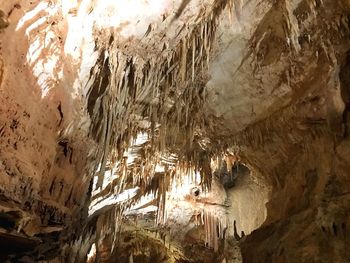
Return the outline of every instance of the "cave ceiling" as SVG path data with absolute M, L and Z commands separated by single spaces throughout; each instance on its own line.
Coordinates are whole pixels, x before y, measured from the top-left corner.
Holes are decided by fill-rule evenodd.
M 70 242 L 76 261 L 84 258 L 94 245 L 102 256 L 107 250 L 115 256 L 123 246 L 130 247 L 130 233 L 141 230 L 132 254 L 136 256 L 151 236 L 156 250 L 148 248 L 147 253 L 160 259 L 169 257 L 174 261 L 198 256 L 193 249 L 181 250 L 183 240 L 192 246 L 200 246 L 192 240 L 200 240 L 222 260 L 231 257 L 241 260 L 240 255 L 222 250 L 224 237 L 231 236 L 235 244 L 260 227 L 263 236 L 269 225 L 279 222 L 300 211 L 293 206 L 302 195 L 309 202 L 303 206 L 317 209 L 322 196 L 335 200 L 326 188 L 329 173 L 341 183 L 332 189 L 342 196 L 349 182 L 342 174 L 346 169 L 337 163 L 347 151 L 340 138 L 347 137 L 347 113 L 349 106 L 349 24 L 350 4 L 348 0 L 168 0 L 164 1 L 150 0 L 107 1 L 101 0 L 52 1 L 0 0 L 0 176 L 0 218 L 8 228 L 0 237 L 7 241 L 10 229 L 16 229 L 24 248 L 38 247 L 37 255 L 50 255 L 50 249 L 36 245 L 51 242 L 54 234 L 59 235 L 61 243 L 52 245 L 56 250 L 65 242 Z M 315 218 L 323 222 L 330 211 L 341 211 L 349 203 L 335 202 L 334 206 L 319 209 Z M 330 173 L 299 172 L 299 168 L 318 164 L 317 152 L 325 152 L 320 167 Z M 288 184 L 288 171 L 294 176 L 296 184 Z M 254 204 L 251 209 L 243 205 L 246 201 Z M 254 241 L 248 241 L 246 247 L 254 246 Z M 117 247 L 121 235 L 124 243 Z M 161 243 L 170 245 L 168 251 Z M 175 246 L 169 256 L 170 246 Z M 75 237 L 71 234 L 79 228 Z M 281 205 L 284 196 L 287 201 Z

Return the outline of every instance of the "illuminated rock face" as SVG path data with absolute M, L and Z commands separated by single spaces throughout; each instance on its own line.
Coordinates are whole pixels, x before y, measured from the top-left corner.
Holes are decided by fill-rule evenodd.
M 66 22 L 54 8 L 49 8 L 47 3 L 40 1 L 22 1 L 15 3 L 8 1 L 0 1 L 0 8 L 5 15 L 8 26 L 1 29 L 0 74 L 0 113 L 1 131 L 0 172 L 1 218 L 5 219 L 2 231 L 15 238 L 24 239 L 23 244 L 12 252 L 18 254 L 34 250 L 31 245 L 26 245 L 26 238 L 35 244 L 43 242 L 43 249 L 58 248 L 58 243 L 45 242 L 55 237 L 64 229 L 78 225 L 86 206 L 91 175 L 89 152 L 94 149 L 94 142 L 87 137 L 87 129 L 83 122 L 89 119 L 82 109 L 83 103 L 73 90 L 73 83 L 76 78 L 76 68 L 70 59 L 64 55 L 64 43 L 66 35 Z M 2 243 L 6 244 L 6 239 L 1 238 Z M 42 252 L 35 251 L 36 256 Z
M 0 0 L 0 245 L 17 260 L 30 250 L 34 260 L 55 258 L 59 262 L 85 262 L 87 254 L 104 262 L 113 262 L 120 254 L 120 262 L 138 262 L 150 260 L 162 262 L 313 262 L 346 262 L 350 260 L 349 249 L 350 208 L 349 149 L 350 61 L 349 21 L 350 3 L 346 0 L 213 1 L 138 1 L 16 1 Z M 211 191 L 204 192 L 199 179 L 172 189 L 172 183 L 188 176 L 192 168 L 199 169 L 205 186 L 212 184 Z M 251 170 L 244 176 L 234 177 L 234 168 L 241 161 Z M 149 136 L 140 144 L 129 149 L 131 139 L 143 132 Z M 145 196 L 145 203 L 137 204 Z M 161 225 L 154 226 L 153 219 Z

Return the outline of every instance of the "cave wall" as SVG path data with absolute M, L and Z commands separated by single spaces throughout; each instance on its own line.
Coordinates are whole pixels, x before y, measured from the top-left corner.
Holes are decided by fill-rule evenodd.
M 267 205 L 267 219 L 261 228 L 252 232 L 241 244 L 243 262 L 347 262 L 349 258 L 348 246 L 349 246 L 348 230 L 349 218 L 349 161 L 348 154 L 349 140 L 347 131 L 348 123 L 348 84 L 346 74 L 348 70 L 347 54 L 349 47 L 349 33 L 348 24 L 349 6 L 347 2 L 315 2 L 313 15 L 311 9 L 306 9 L 308 1 L 300 1 L 293 12 L 299 22 L 300 34 L 298 41 L 302 48 L 295 65 L 296 69 L 300 66 L 303 70 L 292 78 L 297 81 L 293 89 L 292 103 L 281 109 L 276 113 L 248 128 L 238 140 L 242 142 L 241 146 L 246 159 L 262 173 L 272 187 L 270 199 Z M 302 38 L 311 28 L 315 29 L 310 36 L 309 41 Z M 332 21 L 342 21 L 342 26 L 332 27 Z M 326 46 L 322 45 L 323 39 L 327 39 Z M 303 25 L 300 21 L 309 21 Z M 323 50 L 317 49 L 321 44 Z M 311 57 L 307 54 L 317 54 Z
M 235 61 L 232 67 L 211 67 L 212 78 L 208 84 L 208 108 L 212 108 L 216 118 L 227 130 L 220 133 L 227 138 L 219 140 L 233 143 L 232 151 L 238 152 L 242 159 L 266 179 L 271 191 L 267 205 L 266 220 L 262 227 L 240 240 L 243 262 L 349 262 L 348 244 L 349 200 L 349 161 L 347 157 L 348 139 L 348 95 L 349 1 L 262 1 L 254 7 L 252 2 L 243 5 L 241 12 L 241 27 L 246 30 L 233 30 L 223 23 L 221 29 L 223 33 L 219 44 L 224 51 L 214 58 L 213 63 L 220 65 Z M 250 20 L 246 14 L 254 14 Z M 219 92 L 215 83 L 222 87 Z
M 9 1 L 0 1 L 0 8 L 7 25 L 0 28 L 0 142 L 0 213 L 2 218 L 15 213 L 16 217 L 8 220 L 14 221 L 10 226 L 0 223 L 0 228 L 8 234 L 45 242 L 48 238 L 47 246 L 51 238 L 58 240 L 50 245 L 58 245 L 59 233 L 68 226 L 75 226 L 84 215 L 91 175 L 89 154 L 96 144 L 87 136 L 87 130 L 83 120 L 87 120 L 82 103 L 72 88 L 76 72 L 69 57 L 64 57 L 64 40 L 67 31 L 64 17 L 56 10 L 47 8 L 48 3 L 40 1 L 20 1 L 16 3 Z M 16 253 L 28 252 L 26 247 Z M 38 254 L 47 252 L 44 247 Z M 71 239 L 71 232 L 67 234 Z M 57 251 L 47 253 L 58 253 Z
M 290 149 L 290 157 L 287 162 L 282 162 L 276 172 L 281 184 L 275 188 L 270 201 L 267 206 L 268 218 L 263 227 L 255 231 L 241 244 L 242 254 L 245 262 L 345 262 L 349 260 L 349 224 L 350 220 L 349 209 L 349 182 L 349 160 L 348 156 L 349 142 L 348 138 L 335 142 L 333 136 L 321 135 L 307 141 L 305 149 L 294 151 Z
M 235 185 L 231 188 L 226 190 L 227 194 L 227 203 L 229 204 L 228 213 L 229 224 L 228 229 L 228 236 L 234 236 L 235 232 L 240 236 L 242 236 L 242 230 L 245 236 L 257 229 L 265 222 L 267 214 L 266 204 L 269 200 L 270 193 L 270 189 L 263 176 L 252 170 L 248 173 L 242 174 L 235 180 Z
M 323 262 L 348 260 L 349 198 L 348 136 L 349 114 L 349 2 L 345 0 L 333 1 L 286 0 L 266 1 L 235 1 L 234 13 L 223 15 L 218 28 L 219 38 L 215 46 L 215 53 L 210 55 L 208 83 L 206 87 L 207 99 L 204 107 L 207 116 L 208 136 L 215 143 L 222 143 L 229 148 L 233 145 L 237 153 L 260 176 L 264 176 L 264 186 L 256 184 L 243 199 L 230 192 L 234 205 L 233 213 L 242 209 L 240 202 L 258 202 L 250 218 L 264 210 L 264 216 L 253 222 L 237 217 L 238 230 L 248 234 L 265 220 L 263 226 L 240 240 L 244 262 Z M 39 237 L 43 234 L 56 233 L 81 216 L 86 216 L 87 193 L 95 161 L 96 143 L 88 137 L 90 121 L 87 110 L 86 87 L 91 68 L 96 64 L 93 25 L 85 15 L 90 6 L 73 5 L 51 6 L 51 1 L 20 1 L 16 4 L 5 0 L 0 1 L 0 224 L 7 231 L 18 232 L 28 237 Z M 151 36 L 157 35 L 156 27 L 149 27 L 151 23 L 160 24 L 163 18 L 149 15 L 135 32 L 124 30 L 125 37 L 136 36 L 136 42 L 149 48 L 157 44 L 154 40 L 148 47 L 145 32 Z M 82 257 L 89 247 L 81 237 L 72 251 Z M 266 213 L 264 206 L 268 195 L 252 195 L 266 186 L 270 192 Z M 104 5 L 92 12 L 96 19 L 104 17 Z M 194 14 L 190 12 L 182 21 L 192 23 Z M 169 36 L 176 39 L 178 26 L 174 27 Z M 139 55 L 144 51 L 123 49 L 131 54 L 135 52 Z M 193 3 L 200 15 L 200 0 Z M 100 27 L 108 28 L 112 25 L 101 22 Z M 167 12 L 175 6 L 162 6 Z M 85 37 L 77 34 L 81 32 L 89 32 Z M 132 23 L 126 29 L 136 26 Z M 79 252 L 82 243 L 85 248 Z M 180 36 L 187 35 L 181 30 Z

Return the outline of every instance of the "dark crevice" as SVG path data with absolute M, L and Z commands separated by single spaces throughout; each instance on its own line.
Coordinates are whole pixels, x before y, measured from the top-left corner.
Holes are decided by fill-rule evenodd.
M 62 140 L 58 142 L 59 146 L 61 146 L 63 149 L 63 153 L 66 158 L 68 154 L 68 141 L 66 140 Z
M 337 227 L 334 222 L 332 225 L 334 235 L 337 236 Z
M 16 228 L 17 223 L 21 216 L 18 212 L 14 211 L 9 211 L 11 212 L 0 212 L 0 227 L 5 228 L 3 229 L 10 230 Z
M 347 52 L 347 53 L 339 74 L 341 91 L 341 95 L 345 105 L 345 107 L 342 118 L 343 123 L 344 127 L 344 134 L 343 132 L 344 137 L 348 137 L 349 135 L 349 127 L 348 127 L 350 119 L 350 114 L 349 116 L 350 108 L 350 51 Z
M 225 189 L 229 189 L 233 188 L 236 184 L 237 179 L 246 175 L 250 174 L 250 169 L 242 163 L 240 162 L 235 162 L 230 171 L 227 170 L 227 165 L 225 160 L 219 170 L 220 171 L 216 171 L 216 175 L 225 188 Z
M 102 98 L 106 91 L 110 81 L 111 72 L 109 66 L 109 58 L 105 58 L 105 52 L 101 52 L 99 59 L 97 60 L 96 67 L 100 67 L 102 69 L 98 71 L 101 73 L 94 79 L 93 83 L 90 88 L 87 100 L 88 101 L 87 106 L 88 112 L 92 120 L 101 120 L 103 116 L 103 111 L 102 102 L 101 100 L 98 104 L 98 100 Z M 99 123 L 93 122 L 92 133 L 93 137 L 98 137 Z M 95 67 L 90 72 L 91 79 L 94 74 Z
M 59 112 L 60 116 L 60 120 L 58 126 L 60 126 L 63 120 L 63 114 L 62 109 L 61 102 L 60 102 L 57 108 L 57 109 Z

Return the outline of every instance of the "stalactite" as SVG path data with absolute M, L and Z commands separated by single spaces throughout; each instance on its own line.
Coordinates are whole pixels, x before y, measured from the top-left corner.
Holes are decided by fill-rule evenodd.
M 196 224 L 205 226 L 204 227 L 205 233 L 205 243 L 216 251 L 218 250 L 219 246 L 220 239 L 224 239 L 224 230 L 227 226 L 227 224 L 224 218 L 217 215 L 208 210 L 204 210 L 197 216 L 199 217 L 198 222 L 196 218 Z
M 110 218 L 114 223 L 113 229 L 101 229 L 101 236 L 113 232 L 112 248 L 117 243 L 118 225 L 121 221 L 123 212 L 139 199 L 143 195 L 152 193 L 156 196 L 158 208 L 157 223 L 161 224 L 165 222 L 167 214 L 166 207 L 167 192 L 170 185 L 185 174 L 190 175 L 192 181 L 198 180 L 195 175 L 199 171 L 203 189 L 210 189 L 212 171 L 210 165 L 211 153 L 206 151 L 196 140 L 196 135 L 205 118 L 202 114 L 203 97 L 201 93 L 204 84 L 201 79 L 208 68 L 209 61 L 216 30 L 218 17 L 226 6 L 222 1 L 218 1 L 212 8 L 212 16 L 209 11 L 197 25 L 189 28 L 185 24 L 185 31 L 179 33 L 180 39 L 173 43 L 164 42 L 168 48 L 156 55 L 129 55 L 126 50 L 121 50 L 117 41 L 110 42 L 103 39 L 96 39 L 97 48 L 101 51 L 99 62 L 91 72 L 90 83 L 98 83 L 98 90 L 97 97 L 93 99 L 91 88 L 88 92 L 92 107 L 91 113 L 92 125 L 91 135 L 102 146 L 96 157 L 96 167 L 99 167 L 99 176 L 96 188 L 102 188 L 107 164 L 114 168 L 114 177 L 110 184 L 109 195 L 118 195 L 128 188 L 139 186 L 140 188 L 136 196 L 125 202 L 119 203 Z M 216 250 L 218 246 L 217 229 L 222 230 L 221 224 L 214 215 L 206 213 L 198 217 L 206 227 L 208 244 Z M 148 133 L 148 141 L 136 150 L 139 155 L 129 166 L 127 152 L 133 149 L 132 142 L 140 131 Z M 172 154 L 176 156 L 175 161 L 168 165 L 165 173 L 156 173 L 155 168 L 157 164 L 165 165 L 163 158 Z M 146 120 L 151 124 L 146 128 L 139 126 L 138 118 Z M 110 32 L 114 39 L 118 39 L 117 32 Z M 174 145 L 179 146 L 179 142 L 181 147 L 175 151 Z M 112 187 L 114 181 L 118 182 L 116 187 Z
M 193 85 L 184 84 L 186 79 L 195 80 L 194 72 L 201 67 L 203 61 L 208 61 L 215 30 L 217 17 L 225 6 L 220 3 L 212 8 L 215 15 L 208 15 L 199 26 L 193 28 L 186 33 L 187 35 L 180 40 L 180 44 L 172 53 L 172 50 L 164 50 L 163 54 L 156 58 L 150 58 L 148 62 L 140 57 L 136 56 L 128 58 L 125 53 L 119 51 L 114 46 L 115 42 L 105 45 L 102 41 L 97 41 L 99 47 L 106 46 L 102 49 L 105 57 L 101 62 L 109 64 L 111 74 L 109 86 L 103 94 L 97 99 L 98 103 L 95 106 L 94 112 L 98 113 L 98 107 L 102 108 L 103 115 L 102 122 L 102 130 L 99 134 L 101 143 L 106 145 L 104 152 L 100 153 L 102 168 L 100 171 L 101 178 L 103 176 L 105 163 L 110 151 L 108 145 L 119 148 L 113 153 L 123 152 L 123 148 L 128 146 L 127 143 L 122 144 L 119 142 L 125 138 L 133 136 L 132 132 L 137 124 L 130 122 L 132 113 L 143 105 L 134 105 L 135 101 L 142 101 L 145 95 L 150 92 L 154 98 L 160 98 L 166 92 L 167 94 L 167 88 L 164 84 L 165 79 L 163 73 L 164 66 L 169 69 L 166 73 L 172 81 L 181 79 L 184 86 L 181 89 L 184 95 L 173 99 L 184 100 L 184 111 L 179 106 L 176 115 L 167 113 L 164 106 L 165 100 L 158 100 L 160 111 L 154 112 L 155 107 L 150 107 L 150 118 L 153 124 L 157 121 L 161 121 L 160 126 L 164 126 L 159 136 L 155 136 L 155 128 L 152 129 L 152 140 L 156 139 L 160 141 L 159 143 L 154 143 L 153 147 L 159 147 L 159 151 L 164 150 L 166 146 L 165 139 L 169 134 L 165 134 L 165 130 L 170 130 L 171 134 L 178 136 L 179 132 L 172 133 L 171 131 L 180 131 L 181 121 L 183 114 L 185 118 L 184 125 L 188 131 L 187 133 L 192 139 L 196 125 L 189 124 L 190 105 L 192 105 L 192 100 L 201 99 L 196 93 Z M 170 119 L 174 116 L 177 124 L 175 129 L 165 129 L 165 126 L 174 124 Z M 113 124 L 109 123 L 110 115 L 109 111 L 115 112 L 116 123 Z M 202 43 L 199 48 L 200 51 L 196 60 L 195 58 L 197 47 L 197 43 Z M 98 76 L 98 67 L 91 76 L 92 79 Z M 187 50 L 192 50 L 192 58 L 188 58 L 187 54 Z M 186 74 L 189 68 L 192 72 L 191 77 Z M 171 87 L 175 85 L 179 88 L 177 81 L 170 84 Z M 204 33 L 198 35 L 196 34 L 199 29 Z M 110 110 L 106 107 L 106 103 L 112 106 Z M 98 186 L 101 186 L 102 179 L 99 179 Z M 102 78 L 100 78 L 100 85 L 102 85 Z M 167 118 L 161 116 L 168 114 Z M 180 61 L 179 69 L 176 68 Z M 191 144 L 193 139 L 188 140 Z M 115 98 L 116 103 L 112 103 Z M 129 125 L 124 125 L 126 121 Z M 102 134 L 107 134 L 105 138 Z M 205 53 L 201 52 L 205 49 Z

